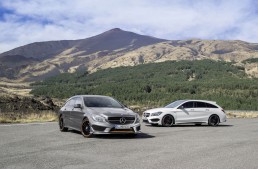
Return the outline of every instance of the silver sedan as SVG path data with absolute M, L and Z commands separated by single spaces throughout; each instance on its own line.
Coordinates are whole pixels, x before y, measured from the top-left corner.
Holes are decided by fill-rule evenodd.
M 58 114 L 59 118 L 59 125 L 60 131 L 67 131 L 68 129 L 72 129 L 80 131 L 84 137 L 89 137 L 93 134 L 130 134 L 134 135 L 140 132 L 141 129 L 140 124 L 140 118 L 138 114 L 129 109 L 125 106 L 116 100 L 111 97 L 106 96 L 94 95 L 80 95 L 69 98 L 65 104 L 61 109 Z

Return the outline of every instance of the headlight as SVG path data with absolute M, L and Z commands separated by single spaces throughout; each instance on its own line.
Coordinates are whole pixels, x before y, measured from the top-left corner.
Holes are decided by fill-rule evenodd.
M 161 112 L 154 112 L 156 113 L 152 113 L 151 116 L 158 116 L 163 113 Z
M 98 122 L 105 122 L 106 121 L 105 118 L 99 115 L 92 115 L 93 120 L 97 121 Z
M 139 114 L 136 115 L 136 119 L 135 123 L 140 123 L 140 118 Z

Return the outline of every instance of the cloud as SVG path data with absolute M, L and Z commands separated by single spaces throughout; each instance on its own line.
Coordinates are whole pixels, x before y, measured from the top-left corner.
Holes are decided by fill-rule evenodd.
M 102 1 L 104 0 L 72 0 L 62 0 L 58 1 L 52 0 L 1 0 L 0 5 L 0 53 L 22 45 L 38 41 L 58 40 L 69 39 L 79 39 L 89 37 L 100 33 L 115 27 L 119 27 L 125 30 L 132 31 L 137 33 L 144 34 L 166 39 L 188 39 L 192 38 L 209 39 L 242 40 L 250 42 L 257 42 L 258 36 L 258 12 L 257 8 L 258 4 L 255 0 L 167 0 L 160 1 L 156 0 L 132 0 L 128 1 L 114 0 Z

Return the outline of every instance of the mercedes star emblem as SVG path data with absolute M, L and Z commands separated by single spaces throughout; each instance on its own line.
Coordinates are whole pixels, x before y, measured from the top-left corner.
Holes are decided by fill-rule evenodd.
M 126 122 L 126 120 L 123 116 L 121 119 L 120 117 L 120 122 L 121 124 L 125 124 Z

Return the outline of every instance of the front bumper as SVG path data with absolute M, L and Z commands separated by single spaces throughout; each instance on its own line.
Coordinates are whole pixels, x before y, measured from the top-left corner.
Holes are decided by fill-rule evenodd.
M 149 124 L 161 124 L 161 121 L 159 116 L 152 116 L 146 117 L 142 116 L 142 122 Z
M 140 123 L 136 123 L 123 125 L 117 125 L 108 123 L 104 123 L 96 122 L 91 124 L 91 129 L 93 134 L 136 134 L 141 132 L 141 127 Z

